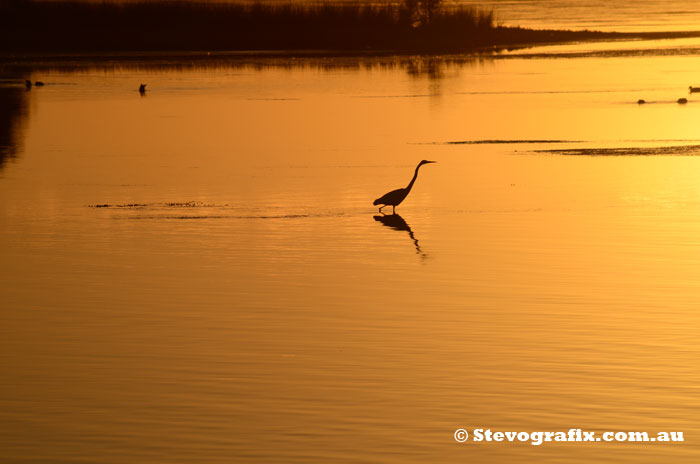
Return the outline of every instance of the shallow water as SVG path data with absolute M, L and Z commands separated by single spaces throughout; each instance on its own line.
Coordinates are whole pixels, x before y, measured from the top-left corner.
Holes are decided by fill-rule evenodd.
M 599 461 L 692 463 L 700 458 L 699 386 L 700 211 L 700 97 L 688 94 L 688 85 L 697 85 L 697 39 L 528 49 L 490 57 L 274 58 L 103 61 L 66 67 L 35 61 L 29 68 L 4 65 L 0 138 L 0 253 L 2 257 L 0 329 L 0 459 L 7 462 L 518 462 L 577 463 Z M 501 430 L 682 431 L 685 443 L 463 443 L 453 441 L 457 427 Z M 439 162 L 422 167 L 414 189 L 393 218 L 379 216 L 371 200 L 407 183 L 421 158 Z M 27 75 L 48 85 L 26 92 L 22 82 Z M 149 84 L 145 97 L 136 92 L 141 82 Z
M 686 31 L 697 30 L 700 23 L 700 12 L 696 6 L 685 1 L 673 0 L 638 0 L 633 2 L 625 0 L 579 0 L 575 2 L 564 0 L 458 0 L 461 3 L 493 11 L 497 20 L 505 25 L 540 28 L 588 29 L 610 31 Z

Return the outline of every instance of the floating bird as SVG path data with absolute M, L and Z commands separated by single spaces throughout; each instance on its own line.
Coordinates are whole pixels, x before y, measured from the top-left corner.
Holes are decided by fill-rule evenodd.
M 700 87 L 697 87 L 689 86 L 689 93 L 695 93 L 700 92 Z
M 677 101 L 678 104 L 684 104 L 688 103 L 688 100 L 685 98 L 679 98 Z
M 640 99 L 636 102 L 641 105 L 641 104 L 645 104 L 647 102 L 643 99 Z
M 140 84 L 139 89 L 139 93 L 144 94 L 146 91 L 146 85 L 148 84 Z
M 25 80 L 25 85 L 27 89 L 28 90 L 32 88 L 32 82 L 30 80 L 26 79 Z
M 380 213 L 384 207 L 391 205 L 395 213 L 395 207 L 399 205 L 407 196 L 410 192 L 417 178 L 419 168 L 424 164 L 435 163 L 435 161 L 422 160 L 417 166 L 415 170 L 414 176 L 406 188 L 400 188 L 392 191 L 375 200 L 372 204 L 376 205 L 384 205 L 379 208 Z
M 45 84 L 41 81 L 37 81 L 33 84 L 36 86 L 44 86 Z

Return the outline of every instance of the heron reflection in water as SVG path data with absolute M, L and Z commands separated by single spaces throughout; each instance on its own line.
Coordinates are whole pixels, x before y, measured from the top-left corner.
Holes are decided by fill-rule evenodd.
M 399 214 L 394 213 L 390 215 L 383 214 L 374 216 L 374 220 L 382 223 L 383 225 L 399 231 L 407 231 L 411 239 L 414 243 L 416 249 L 416 253 L 421 255 L 425 258 L 425 253 L 421 249 L 418 241 L 409 225 L 406 222 Z

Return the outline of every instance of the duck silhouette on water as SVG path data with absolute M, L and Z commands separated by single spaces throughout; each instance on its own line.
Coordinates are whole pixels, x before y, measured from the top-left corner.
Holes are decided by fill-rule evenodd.
M 33 85 L 30 79 L 25 79 L 25 86 L 27 90 L 29 90 L 33 87 L 32 86 L 40 87 L 45 85 L 44 82 L 40 81 L 35 81 Z

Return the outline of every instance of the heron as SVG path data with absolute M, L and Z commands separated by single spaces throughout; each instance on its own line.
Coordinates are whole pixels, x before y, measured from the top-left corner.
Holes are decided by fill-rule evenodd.
M 406 188 L 400 188 L 387 193 L 373 202 L 374 205 L 384 205 L 379 208 L 380 213 L 384 207 L 391 205 L 394 213 L 395 213 L 395 207 L 399 205 L 407 196 L 410 192 L 417 178 L 419 169 L 422 165 L 430 163 L 437 163 L 434 161 L 422 160 L 417 166 L 413 177 Z

